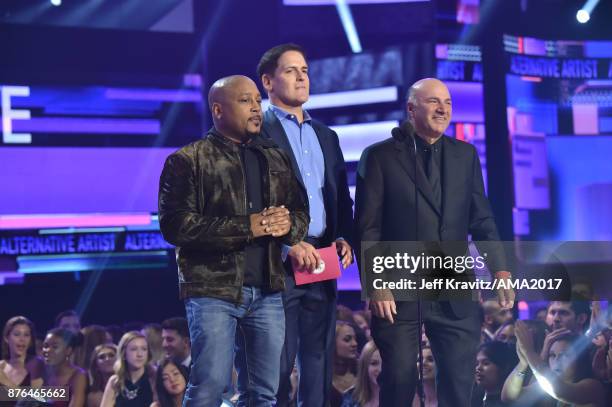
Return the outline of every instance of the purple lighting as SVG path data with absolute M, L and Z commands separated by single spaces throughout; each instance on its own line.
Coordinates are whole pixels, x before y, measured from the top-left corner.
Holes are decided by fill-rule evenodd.
M 44 133 L 63 133 L 106 134 L 124 134 L 157 135 L 160 131 L 160 124 L 158 120 L 142 119 L 104 119 L 94 118 L 90 119 L 78 118 L 41 117 L 27 120 L 13 120 L 12 122 L 14 131 L 19 132 Z
M 55 148 L 35 147 L 2 147 L 0 151 L 0 185 L 2 185 L 2 198 L 0 202 L 0 214 L 5 215 L 59 214 L 138 213 L 151 213 L 157 211 L 157 198 L 159 178 L 166 157 L 176 149 L 175 147 L 165 148 L 113 148 L 59 147 Z
M 138 225 L 149 225 L 151 222 L 151 215 L 147 213 L 145 214 L 64 214 L 42 215 L 0 215 L 0 229 L 36 229 L 47 228 L 70 227 L 96 227 L 119 226 L 129 225 L 133 226 Z
M 177 90 L 155 89 L 114 88 L 108 88 L 105 92 L 105 97 L 108 99 L 131 100 L 157 101 L 170 102 L 202 102 L 202 96 L 201 91 L 181 89 Z

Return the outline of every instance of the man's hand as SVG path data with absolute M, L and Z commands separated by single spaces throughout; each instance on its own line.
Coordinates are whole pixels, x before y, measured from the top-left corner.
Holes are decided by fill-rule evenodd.
M 257 238 L 263 236 L 271 234 L 266 230 L 266 224 L 264 223 L 265 217 L 263 211 L 259 213 L 255 213 L 250 215 L 250 227 L 254 237 Z
M 342 239 L 335 240 L 338 256 L 341 256 L 342 267 L 347 268 L 352 262 L 352 248 L 346 240 Z
M 376 290 L 371 294 L 370 304 L 370 308 L 375 316 L 384 319 L 388 320 L 390 323 L 394 323 L 393 315 L 397 315 L 396 304 L 393 295 L 390 290 Z
M 510 309 L 514 306 L 515 294 L 513 288 L 500 288 L 497 290 L 498 302 L 502 309 Z M 511 274 L 506 271 L 499 271 L 495 273 L 495 279 L 502 280 L 511 279 Z
M 291 226 L 291 219 L 289 215 L 290 211 L 283 206 L 277 207 L 272 206 L 265 209 L 262 213 L 264 217 L 263 224 L 265 226 L 265 230 L 273 237 L 280 237 L 289 233 Z
M 303 241 L 291 247 L 288 253 L 288 255 L 296 260 L 299 268 L 307 268 L 309 272 L 313 272 L 320 264 L 321 259 L 319 254 L 314 246 L 306 242 Z

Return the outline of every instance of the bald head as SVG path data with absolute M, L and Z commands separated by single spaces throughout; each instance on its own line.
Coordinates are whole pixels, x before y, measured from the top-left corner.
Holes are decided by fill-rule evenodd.
M 250 78 L 240 75 L 234 75 L 218 79 L 211 87 L 208 94 L 208 102 L 215 128 L 225 136 L 236 140 L 241 141 L 260 131 L 262 121 L 261 106 L 261 96 L 255 84 Z
M 482 305 L 484 317 L 484 325 L 492 331 L 496 330 L 503 324 L 512 320 L 512 310 L 503 310 L 496 299 L 490 299 L 485 301 L 484 301 Z
M 226 99 L 226 95 L 231 92 L 237 87 L 243 84 L 250 82 L 255 86 L 255 83 L 249 78 L 245 76 L 241 75 L 233 75 L 231 76 L 223 77 L 214 82 L 209 91 L 208 96 L 208 103 L 211 110 L 213 103 L 223 103 Z
M 435 78 L 424 78 L 416 82 L 409 88 L 407 100 L 410 102 L 416 100 L 417 93 L 423 90 L 429 89 L 431 87 L 441 87 L 445 88 L 448 92 L 446 85 L 441 81 Z
M 433 78 L 425 78 L 414 83 L 410 88 L 408 94 L 407 109 L 408 117 L 418 135 L 430 143 L 435 142 L 447 129 L 451 119 L 452 111 L 451 97 L 447 86 L 440 80 Z

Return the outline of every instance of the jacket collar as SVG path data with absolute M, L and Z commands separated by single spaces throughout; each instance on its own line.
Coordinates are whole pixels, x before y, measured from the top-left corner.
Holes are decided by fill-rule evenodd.
M 233 150 L 237 150 L 240 145 L 230 139 L 221 134 L 214 126 L 208 131 L 207 136 L 216 141 Z M 259 134 L 253 136 L 248 144 L 253 147 L 270 148 L 275 147 L 275 143 L 267 138 L 263 137 Z

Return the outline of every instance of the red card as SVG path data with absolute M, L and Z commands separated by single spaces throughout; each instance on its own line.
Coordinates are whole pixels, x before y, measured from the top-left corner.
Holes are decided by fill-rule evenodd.
M 300 285 L 340 278 L 341 275 L 339 259 L 337 254 L 335 241 L 331 246 L 325 248 L 317 249 L 322 261 L 321 266 L 311 273 L 307 268 L 299 268 L 295 259 L 291 257 L 296 285 Z

